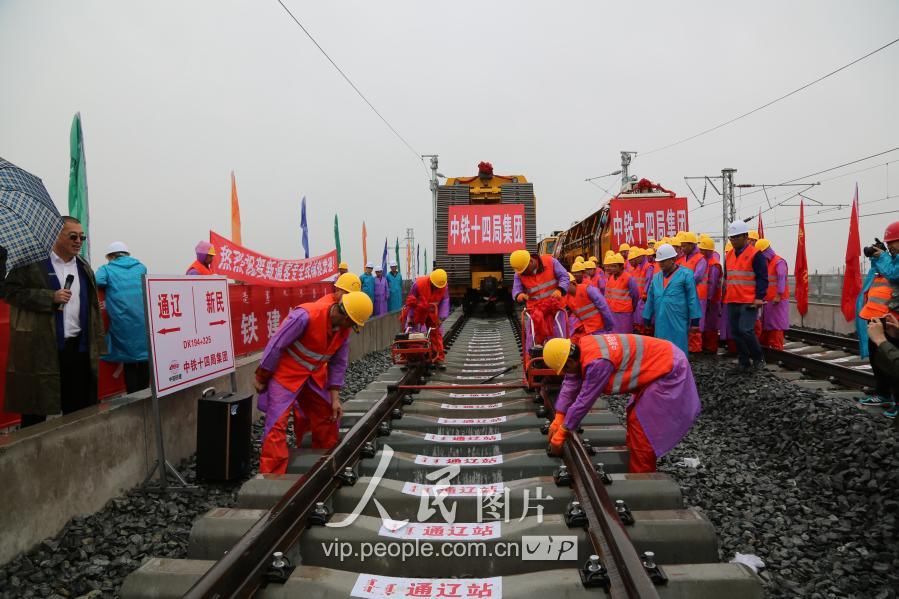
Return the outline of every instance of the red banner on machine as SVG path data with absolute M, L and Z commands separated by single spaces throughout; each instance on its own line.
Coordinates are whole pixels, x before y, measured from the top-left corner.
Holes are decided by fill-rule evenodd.
M 674 198 L 666 198 L 610 200 L 609 220 L 611 231 L 611 246 L 616 249 L 623 243 L 646 248 L 648 238 L 658 240 L 665 236 L 672 237 L 679 231 L 688 231 L 688 220 L 687 199 L 682 197 Z
M 525 207 L 521 204 L 490 204 L 488 205 L 472 205 L 450 206 L 448 213 L 448 226 L 447 249 L 448 254 L 506 254 L 525 247 Z
M 337 270 L 337 254 L 335 250 L 323 255 L 301 260 L 287 260 L 267 257 L 237 244 L 210 230 L 210 241 L 217 250 L 213 262 L 213 273 L 239 281 L 266 286 L 289 287 L 320 281 L 335 274 Z

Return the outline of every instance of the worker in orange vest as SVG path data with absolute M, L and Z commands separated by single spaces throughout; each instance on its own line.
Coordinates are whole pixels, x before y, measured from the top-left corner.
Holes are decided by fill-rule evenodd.
M 568 339 L 553 339 L 545 345 L 543 355 L 546 365 L 557 373 L 565 375 L 555 406 L 555 416 L 549 431 L 549 454 L 560 455 L 564 443 L 571 431 L 576 430 L 601 394 L 633 393 L 626 408 L 627 428 L 626 442 L 629 450 L 629 471 L 633 473 L 656 472 L 656 459 L 674 448 L 691 428 L 701 410 L 701 403 L 689 363 L 684 353 L 668 341 L 637 335 L 584 335 L 576 344 Z
M 684 232 L 680 234 L 681 240 L 681 248 L 682 252 L 680 265 L 684 266 L 692 271 L 697 294 L 700 303 L 701 315 L 699 328 L 691 328 L 688 335 L 688 345 L 690 353 L 698 353 L 702 351 L 702 333 L 708 301 L 708 270 L 707 259 L 697 246 L 699 241 L 698 236 L 692 232 Z
M 207 241 L 199 241 L 195 247 L 196 260 L 190 266 L 186 272 L 187 275 L 197 276 L 198 275 L 209 275 L 213 274 L 212 265 L 214 257 L 217 253 L 215 247 Z
M 598 289 L 587 281 L 585 274 L 585 263 L 575 263 L 572 267 L 573 283 L 569 288 L 569 298 L 568 307 L 570 312 L 569 323 L 569 337 L 575 339 L 585 334 L 592 334 L 612 331 L 613 315 L 605 299 Z
M 709 237 L 701 237 L 698 247 L 705 257 L 707 262 L 707 299 L 702 330 L 702 340 L 703 352 L 712 354 L 717 353 L 719 342 L 719 324 L 721 320 L 721 284 L 723 280 L 723 271 L 719 256 L 715 249 L 715 242 Z
M 592 258 L 581 263 L 583 266 L 584 281 L 600 290 L 600 293 L 603 293 L 605 288 L 605 279 L 604 274 L 601 270 L 597 272 L 597 264 Z
M 611 309 L 614 317 L 613 332 L 622 334 L 633 333 L 633 327 L 634 311 L 640 300 L 640 295 L 636 282 L 629 273 L 624 271 L 625 260 L 621 254 L 614 254 L 607 256 L 604 264 L 607 275 L 605 298 Z
M 632 246 L 629 252 L 629 256 L 628 261 L 632 268 L 630 273 L 636 284 L 639 296 L 639 300 L 635 308 L 633 315 L 634 332 L 640 334 L 648 334 L 643 323 L 642 314 L 645 303 L 647 288 L 651 275 L 651 265 L 647 260 L 647 251 L 637 246 Z
M 524 316 L 525 332 L 525 349 L 527 353 L 534 344 L 541 345 L 551 338 L 565 336 L 567 331 L 567 321 L 561 297 L 567 292 L 569 285 L 568 273 L 556 259 L 549 255 L 533 256 L 525 249 L 513 251 L 509 259 L 510 265 L 515 272 L 513 280 L 512 296 L 517 302 L 526 304 L 526 312 Z
M 434 352 L 436 365 L 442 369 L 445 358 L 445 354 L 441 324 L 449 315 L 450 303 L 449 295 L 447 286 L 448 278 L 446 270 L 437 268 L 428 275 L 418 277 L 412 285 L 400 315 L 400 320 L 404 328 L 413 332 L 430 333 L 429 340 Z
M 784 346 L 784 332 L 790 328 L 789 315 L 789 303 L 788 266 L 786 260 L 776 254 L 767 239 L 761 238 L 755 243 L 755 249 L 761 252 L 768 262 L 768 276 L 769 282 L 762 314 L 762 334 L 759 340 L 762 346 L 783 350 Z
M 266 416 L 260 459 L 259 473 L 283 474 L 287 470 L 289 454 L 286 432 L 291 407 L 301 416 L 294 421 L 301 424 L 295 430 L 298 446 L 307 429 L 312 433 L 312 448 L 330 449 L 337 444 L 339 423 L 343 410 L 339 396 L 348 362 L 350 330 L 363 326 L 372 313 L 374 304 L 364 293 L 356 291 L 344 295 L 339 301 L 305 303 L 291 310 L 267 345 L 255 374 L 255 388 L 258 394 L 258 407 Z
M 767 260 L 749 241 L 749 228 L 743 220 L 737 220 L 729 224 L 728 235 L 733 249 L 727 252 L 725 264 L 725 280 L 724 303 L 727 309 L 729 331 L 736 344 L 738 360 L 736 373 L 749 372 L 753 367 L 759 371 L 765 367 L 764 355 L 755 331 L 759 308 L 763 305 L 769 285 Z

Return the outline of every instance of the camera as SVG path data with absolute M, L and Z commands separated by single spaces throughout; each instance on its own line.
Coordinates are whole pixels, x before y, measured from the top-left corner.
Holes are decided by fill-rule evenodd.
M 875 238 L 875 243 L 870 246 L 865 246 L 863 249 L 864 254 L 867 258 L 871 258 L 878 250 L 882 251 L 887 251 L 887 247 L 885 246 L 884 242 L 877 238 Z

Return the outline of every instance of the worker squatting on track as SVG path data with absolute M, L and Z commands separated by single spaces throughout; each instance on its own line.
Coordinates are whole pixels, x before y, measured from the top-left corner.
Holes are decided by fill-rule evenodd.
M 549 430 L 549 453 L 560 456 L 565 441 L 571 431 L 575 431 L 601 394 L 633 393 L 626 409 L 627 434 L 626 441 L 630 453 L 629 472 L 655 472 L 657 459 L 675 447 L 691 428 L 700 412 L 700 401 L 691 369 L 685 353 L 668 341 L 638 335 L 606 334 L 584 336 L 575 344 L 569 339 L 552 339 L 544 346 L 543 355 L 546 365 L 557 373 L 565 375 L 555 407 L 556 414 Z
M 417 332 L 426 333 L 430 330 L 429 341 L 434 349 L 438 366 L 444 362 L 445 356 L 441 324 L 449 314 L 450 301 L 447 286 L 448 277 L 446 271 L 442 269 L 435 269 L 430 275 L 418 277 L 413 284 L 411 288 L 400 316 L 400 320 L 406 332 Z
M 266 414 L 259 469 L 261 473 L 286 473 L 288 461 L 288 448 L 286 432 L 289 416 L 293 412 L 296 437 L 301 440 L 306 431 L 312 432 L 312 448 L 333 448 L 338 440 L 338 428 L 342 410 L 338 392 L 343 385 L 348 360 L 350 331 L 364 324 L 374 311 L 370 297 L 360 291 L 337 289 L 334 293 L 314 302 L 303 304 L 291 311 L 267 345 L 256 373 L 255 389 L 259 393 L 258 408 Z

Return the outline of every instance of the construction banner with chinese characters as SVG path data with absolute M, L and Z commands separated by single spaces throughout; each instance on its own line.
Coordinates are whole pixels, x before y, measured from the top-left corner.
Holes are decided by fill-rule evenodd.
M 318 282 L 337 273 L 337 249 L 326 254 L 302 260 L 291 260 L 272 258 L 234 243 L 230 240 L 210 230 L 210 241 L 217 251 L 212 268 L 214 273 L 239 281 L 255 284 L 280 287 L 289 287 L 307 283 Z
M 657 240 L 663 237 L 673 237 L 680 231 L 688 231 L 688 220 L 687 199 L 680 197 L 668 198 L 636 199 L 614 199 L 610 201 L 609 221 L 611 229 L 611 247 L 616 249 L 622 244 L 635 245 L 646 248 L 648 237 Z
M 231 314 L 227 278 L 220 276 L 195 276 L 145 275 L 145 286 L 153 379 L 157 398 L 235 371 L 235 356 L 231 324 Z
M 490 204 L 488 205 L 471 205 L 449 206 L 448 219 L 448 235 L 447 242 L 448 254 L 507 254 L 525 247 L 525 207 L 521 204 Z

